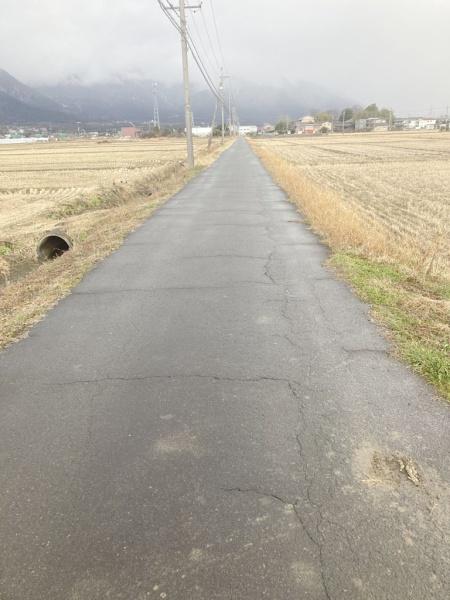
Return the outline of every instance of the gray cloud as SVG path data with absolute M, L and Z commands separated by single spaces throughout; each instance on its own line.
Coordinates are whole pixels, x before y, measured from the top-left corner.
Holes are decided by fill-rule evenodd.
M 450 4 L 445 0 L 365 0 L 286 0 L 277 3 L 272 0 L 213 0 L 228 70 L 241 79 L 278 83 L 285 79 L 310 81 L 321 84 L 340 94 L 365 102 L 375 101 L 404 112 L 442 112 L 450 101 L 450 79 L 448 75 Z M 179 39 L 154 0 L 3 0 L 0 27 L 0 46 L 1 66 L 26 82 L 52 83 L 75 73 L 89 82 L 123 76 L 150 77 L 172 82 L 180 78 Z M 190 16 L 192 31 L 202 49 L 209 55 L 210 70 L 214 72 L 215 64 L 201 14 Z M 209 0 L 204 0 L 203 13 L 214 44 L 215 36 Z M 199 79 L 193 68 L 193 77 Z

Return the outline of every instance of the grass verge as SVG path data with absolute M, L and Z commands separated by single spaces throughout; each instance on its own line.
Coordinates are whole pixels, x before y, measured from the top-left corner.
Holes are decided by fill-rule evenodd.
M 352 286 L 361 299 L 371 305 L 373 315 L 385 328 L 394 345 L 396 353 L 438 390 L 444 397 L 450 400 L 450 281 L 446 272 L 432 277 L 430 268 L 434 254 L 422 257 L 402 247 L 384 231 L 364 221 L 363 217 L 343 203 L 338 195 L 309 180 L 298 168 L 270 152 L 257 146 L 255 150 L 276 181 L 286 192 L 291 201 L 296 204 L 308 222 L 333 251 L 329 262 Z
M 74 208 L 62 207 L 60 213 L 54 218 L 64 218 L 56 225 L 66 231 L 74 241 L 74 249 L 56 260 L 39 264 L 35 261 L 30 269 L 15 281 L 10 279 L 11 262 L 5 262 L 10 258 L 7 246 L 3 244 L 0 259 L 0 285 L 3 277 L 6 284 L 0 291 L 0 349 L 24 336 L 31 326 L 42 318 L 51 307 L 68 294 L 71 290 L 93 266 L 119 247 L 126 236 L 138 226 L 193 177 L 212 163 L 227 146 L 214 149 L 210 154 L 202 153 L 194 170 L 189 171 L 181 164 L 155 177 L 149 177 L 129 186 L 100 191 L 98 197 L 102 201 L 91 203 L 76 202 Z M 32 249 L 26 248 L 22 251 L 27 257 Z

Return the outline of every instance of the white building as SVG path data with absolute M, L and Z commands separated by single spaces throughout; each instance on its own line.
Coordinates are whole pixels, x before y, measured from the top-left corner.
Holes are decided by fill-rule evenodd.
M 192 132 L 193 136 L 198 137 L 202 137 L 204 138 L 210 136 L 212 129 L 211 127 L 205 126 L 207 127 L 203 127 L 197 126 L 199 127 L 194 127 L 192 128 Z
M 23 144 L 42 143 L 49 142 L 49 137 L 30 137 L 26 138 L 24 137 L 22 138 L 0 138 L 0 144 Z
M 437 120 L 436 119 L 426 118 L 420 118 L 422 119 L 418 119 L 417 129 L 435 129 L 436 127 Z
M 429 118 L 408 118 L 402 120 L 401 124 L 403 129 L 416 130 L 434 130 L 437 126 L 437 119 Z
M 241 125 L 243 126 L 239 126 L 239 135 L 242 136 L 257 134 L 258 130 L 258 127 L 254 125 Z

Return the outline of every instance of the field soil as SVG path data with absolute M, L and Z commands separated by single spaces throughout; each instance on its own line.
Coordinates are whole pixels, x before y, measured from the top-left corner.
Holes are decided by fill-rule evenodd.
M 216 143 L 208 153 L 206 143 L 203 139 L 196 142 L 197 165 L 195 171 L 189 171 L 184 164 L 185 144 L 183 139 L 166 139 L 100 142 L 91 140 L 22 146 L 1 146 L 0 151 L 0 305 L 0 348 L 22 336 L 32 324 L 41 318 L 51 306 L 67 293 L 93 265 L 118 247 L 126 234 L 135 228 L 159 206 L 199 171 L 213 162 L 224 148 Z M 40 239 L 52 229 L 60 229 L 67 233 L 73 241 L 73 249 L 56 260 L 39 263 L 36 253 L 36 247 Z
M 305 218 L 334 251 L 329 263 L 348 279 L 362 298 L 373 306 L 373 313 L 386 328 L 399 354 L 416 370 L 437 386 L 441 393 L 450 398 L 450 203 L 448 197 L 450 182 L 450 136 L 444 132 L 410 133 L 399 133 L 331 135 L 311 138 L 291 137 L 258 139 L 251 142 L 254 149 L 276 180 L 284 189 Z

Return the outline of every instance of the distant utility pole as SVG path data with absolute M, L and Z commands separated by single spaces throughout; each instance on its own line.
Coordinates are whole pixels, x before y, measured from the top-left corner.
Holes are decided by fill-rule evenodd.
M 225 105 L 224 82 L 225 79 L 231 79 L 231 75 L 225 75 L 223 72 L 223 68 L 221 68 L 221 73 L 220 78 L 219 89 L 221 101 L 221 117 L 222 139 L 222 143 L 224 143 L 225 137 Z M 231 92 L 229 89 L 228 96 L 229 123 L 230 131 L 231 136 L 232 117 L 231 104 Z
M 229 84 L 228 95 L 228 100 L 229 120 L 229 136 L 231 137 L 234 132 L 233 115 L 231 101 L 231 91 L 230 86 Z
M 160 126 L 159 107 L 158 100 L 158 96 L 157 92 L 158 84 L 159 83 L 155 82 L 153 84 L 153 122 L 154 128 L 157 128 L 159 132 L 161 128 Z
M 211 130 L 208 141 L 208 150 L 212 149 L 211 148 L 212 140 L 214 135 L 214 131 L 216 126 L 216 119 L 218 107 L 218 100 L 216 100 L 216 102 L 213 116 L 211 124 Z
M 235 106 L 234 105 L 232 110 L 233 112 L 233 116 L 234 132 L 235 136 L 238 136 L 239 134 L 239 121 L 237 111 Z
M 224 107 L 224 79 L 225 77 L 223 73 L 223 67 L 221 70 L 219 89 L 221 101 L 221 124 L 222 144 L 223 144 L 225 140 L 225 128 Z
M 195 165 L 192 132 L 192 115 L 190 97 L 188 54 L 187 27 L 186 14 L 186 10 L 193 10 L 201 8 L 201 5 L 192 5 L 186 6 L 185 0 L 179 0 L 179 6 L 175 7 L 169 1 L 169 6 L 163 7 L 167 10 L 173 10 L 179 13 L 180 22 L 179 27 L 181 40 L 183 76 L 184 88 L 184 100 L 185 118 L 187 149 L 187 162 L 188 168 L 192 169 Z
M 345 131 L 345 110 L 344 108 L 342 115 L 342 132 L 344 135 Z

